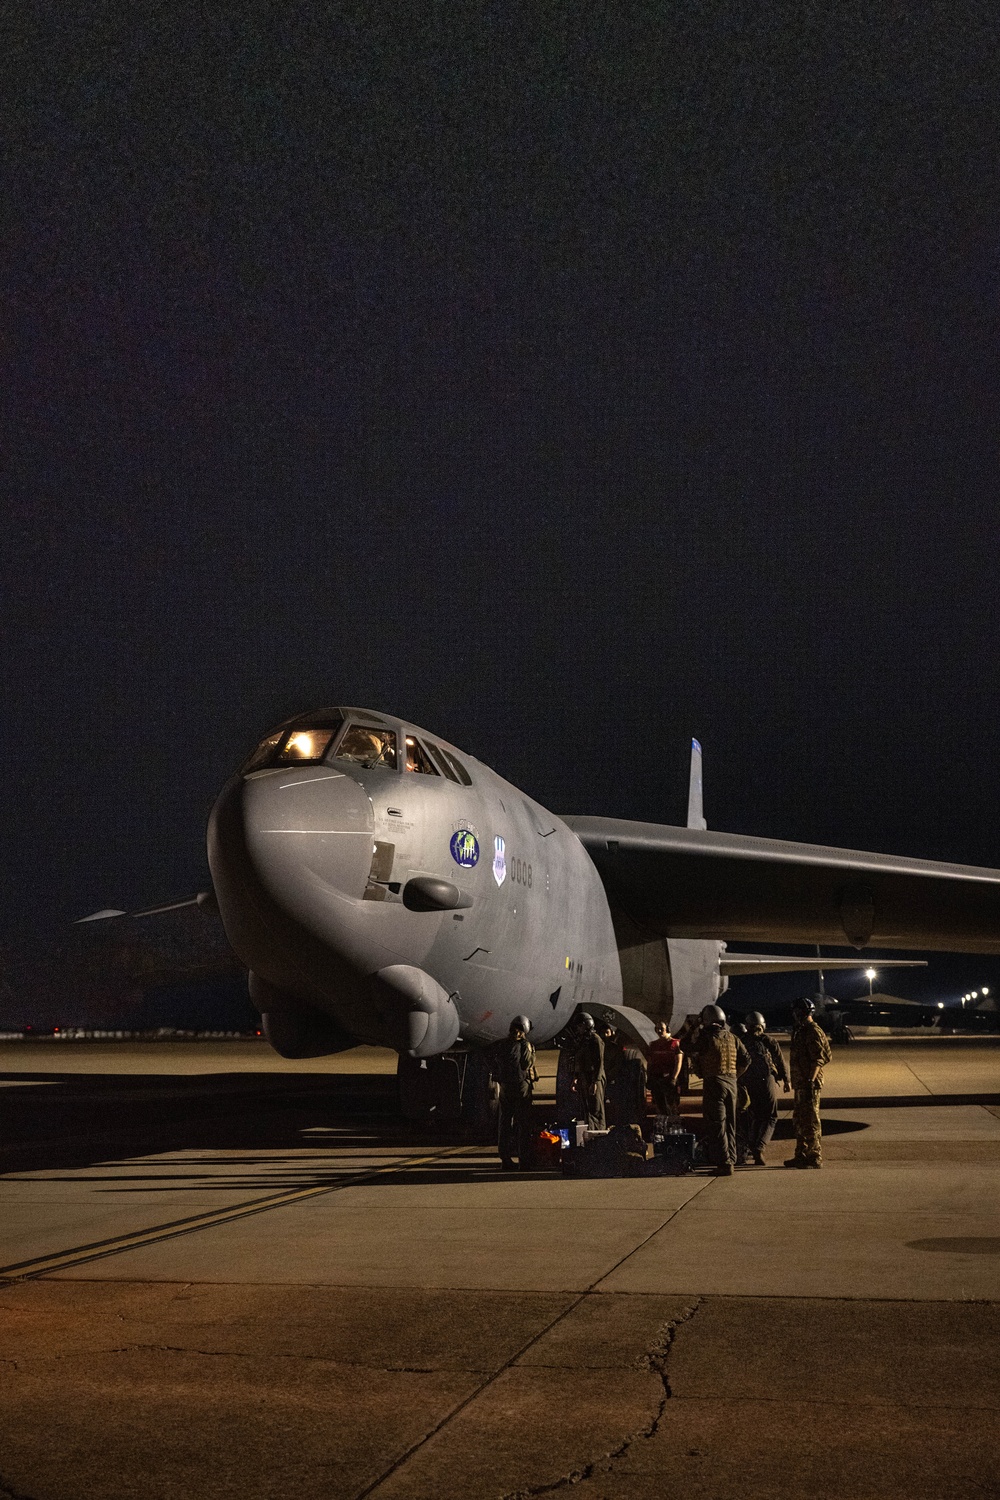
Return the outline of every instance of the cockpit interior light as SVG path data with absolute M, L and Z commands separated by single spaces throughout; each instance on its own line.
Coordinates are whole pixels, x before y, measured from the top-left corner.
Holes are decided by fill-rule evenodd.
M 328 748 L 335 732 L 329 729 L 303 729 L 294 731 L 289 735 L 279 757 L 282 762 L 313 761 L 321 759 Z

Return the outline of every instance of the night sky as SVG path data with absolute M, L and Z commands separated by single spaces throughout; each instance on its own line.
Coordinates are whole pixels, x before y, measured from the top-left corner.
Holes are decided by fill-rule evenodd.
M 22 7 L 9 27 L 2 119 L 9 220 L 3 239 L 3 940 L 20 941 L 107 904 L 131 908 L 205 888 L 204 819 L 222 781 L 272 723 L 314 704 L 354 703 L 399 713 L 452 739 L 555 810 L 683 822 L 689 736 L 703 740 L 710 827 L 1000 866 L 997 576 L 1000 286 L 997 12 L 990 4 L 309 5 Z M 930 972 L 947 994 L 1000 977 L 997 961 L 946 959 Z

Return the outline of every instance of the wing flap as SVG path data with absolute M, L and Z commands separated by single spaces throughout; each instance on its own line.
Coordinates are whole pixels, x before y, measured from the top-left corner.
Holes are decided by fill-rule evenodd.
M 856 959 L 807 958 L 776 955 L 739 954 L 723 951 L 720 960 L 720 973 L 728 976 L 845 970 L 861 971 L 866 960 Z M 878 959 L 878 969 L 927 966 L 927 960 L 886 960 Z

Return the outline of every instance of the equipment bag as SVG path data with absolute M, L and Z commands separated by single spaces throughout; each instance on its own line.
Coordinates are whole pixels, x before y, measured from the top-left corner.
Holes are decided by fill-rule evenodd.
M 650 1164 L 653 1175 L 682 1175 L 692 1170 L 695 1164 L 695 1136 L 689 1132 L 674 1132 L 655 1142 L 653 1163 Z
M 531 1144 L 530 1163 L 533 1170 L 560 1170 L 563 1145 L 557 1127 L 545 1127 L 536 1133 Z

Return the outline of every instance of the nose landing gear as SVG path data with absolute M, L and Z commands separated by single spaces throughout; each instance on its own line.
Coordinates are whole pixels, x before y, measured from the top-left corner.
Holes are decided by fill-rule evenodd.
M 449 1052 L 425 1059 L 416 1059 L 401 1053 L 398 1061 L 397 1074 L 401 1110 L 405 1118 L 417 1124 L 456 1131 L 471 1141 L 484 1144 L 496 1142 L 499 1088 L 492 1078 L 488 1057 L 483 1052 Z

